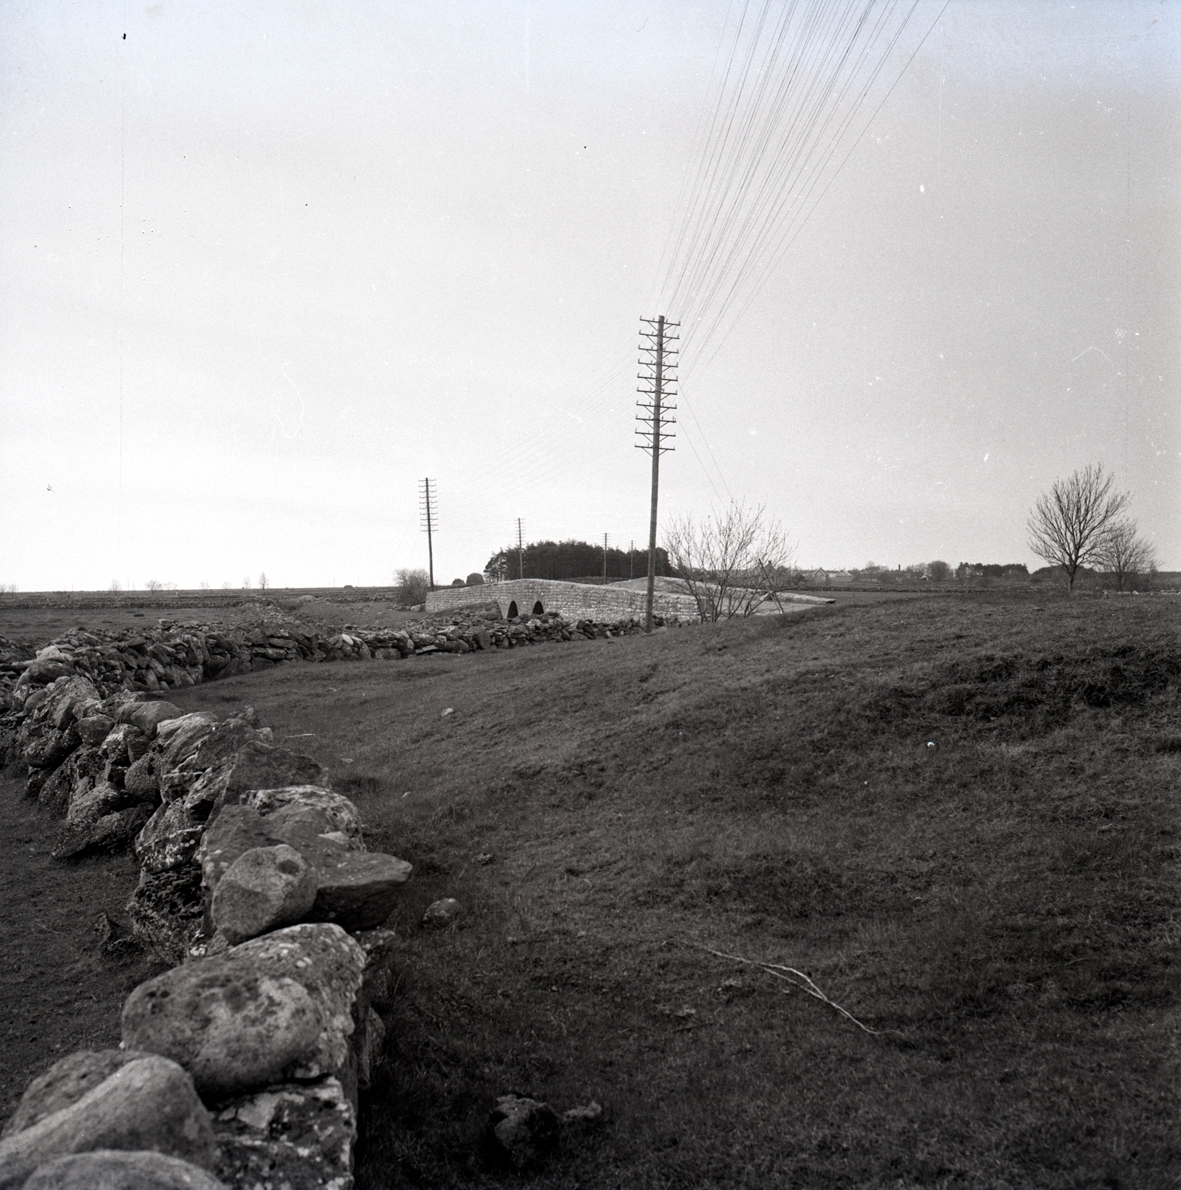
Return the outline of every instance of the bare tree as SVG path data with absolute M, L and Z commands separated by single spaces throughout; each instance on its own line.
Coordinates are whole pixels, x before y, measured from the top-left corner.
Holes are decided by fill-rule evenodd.
M 265 571 L 259 573 L 258 584 L 259 589 L 264 591 L 268 589 L 269 583 Z
M 1072 595 L 1076 576 L 1080 567 L 1097 560 L 1106 537 L 1130 499 L 1128 493 L 1112 492 L 1114 477 L 1104 471 L 1102 464 L 1098 463 L 1075 472 L 1066 480 L 1056 480 L 1049 491 L 1039 497 L 1027 523 L 1029 549 L 1052 566 L 1061 567 L 1067 579 L 1068 590 Z
M 150 592 L 157 592 L 161 590 L 163 585 L 160 581 L 153 579 L 149 579 L 145 584 L 145 589 Z
M 414 606 L 424 603 L 430 587 L 429 575 L 425 570 L 403 568 L 396 571 L 395 578 L 398 602 L 403 606 Z
M 733 501 L 725 511 L 713 513 L 699 524 L 687 516 L 673 520 L 664 533 L 664 543 L 675 574 L 683 580 L 695 600 L 703 622 L 752 614 L 762 604 L 792 584 L 794 573 L 792 566 L 794 556 L 779 521 L 765 516 L 765 505 L 748 510 L 742 502 Z
M 1152 543 L 1140 535 L 1136 523 L 1132 518 L 1124 517 L 1116 521 L 1105 534 L 1096 558 L 1097 563 L 1117 580 L 1117 590 L 1123 590 L 1125 582 L 1137 576 L 1149 574 L 1156 569 L 1157 561 L 1156 550 Z
M 113 579 L 110 584 L 109 588 L 110 592 L 115 593 L 119 592 L 121 589 L 121 583 L 119 579 Z

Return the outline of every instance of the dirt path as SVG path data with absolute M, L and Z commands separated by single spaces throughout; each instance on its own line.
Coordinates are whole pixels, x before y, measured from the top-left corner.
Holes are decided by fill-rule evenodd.
M 0 1119 L 9 1117 L 29 1079 L 72 1049 L 110 1047 L 118 1044 L 120 1008 L 129 990 L 164 967 L 138 952 L 121 960 L 106 956 L 94 925 L 103 912 L 125 923 L 123 907 L 139 875 L 132 856 L 99 857 L 68 865 L 52 860 L 49 853 L 61 823 L 24 797 L 22 782 L 4 778 L 0 782 L 0 1047 Z

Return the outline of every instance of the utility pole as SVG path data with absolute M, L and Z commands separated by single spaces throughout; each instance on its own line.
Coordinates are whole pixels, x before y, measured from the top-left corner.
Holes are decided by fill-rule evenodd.
M 605 585 L 607 581 L 607 561 L 608 539 L 608 534 L 604 533 L 603 542 L 603 584 Z
M 634 539 L 632 539 L 629 544 L 629 578 L 634 579 Z
M 651 498 L 645 632 L 651 633 L 653 626 L 653 610 L 656 555 L 659 466 L 660 455 L 675 448 L 663 444 L 663 440 L 676 436 L 665 432 L 666 427 L 676 423 L 672 413 L 677 407 L 665 399 L 675 395 L 677 349 L 668 345 L 678 341 L 680 337 L 668 331 L 679 327 L 679 323 L 666 322 L 664 315 L 655 319 L 641 318 L 641 323 L 653 329 L 640 329 L 640 378 L 643 383 L 637 390 L 645 399 L 637 400 L 637 421 L 647 428 L 638 428 L 635 433 L 645 440 L 635 444 L 637 448 L 648 451 L 652 458 Z
M 433 590 L 435 586 L 433 576 L 433 533 L 437 528 L 437 498 L 436 481 L 426 478 L 420 481 L 419 501 L 422 530 L 426 533 L 428 540 L 429 590 Z
M 523 579 L 523 523 L 521 519 L 517 518 L 518 551 L 519 561 L 519 579 Z

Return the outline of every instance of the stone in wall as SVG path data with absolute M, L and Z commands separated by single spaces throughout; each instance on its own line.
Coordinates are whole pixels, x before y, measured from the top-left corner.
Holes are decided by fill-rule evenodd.
M 121 1020 L 124 1045 L 163 1054 L 185 1066 L 203 1097 L 225 1097 L 282 1080 L 284 1074 L 307 1079 L 328 1075 L 356 1080 L 349 1068 L 349 1037 L 354 1031 L 353 1004 L 366 963 L 366 952 L 342 928 L 328 923 L 291 926 L 245 943 L 220 956 L 194 960 L 142 984 L 127 999 Z
M 35 1123 L 0 1140 L 0 1190 L 17 1190 L 33 1172 L 55 1158 L 98 1149 L 129 1150 L 150 1150 L 181 1158 L 208 1170 L 215 1165 L 216 1152 L 211 1119 L 195 1093 L 193 1082 L 180 1066 L 164 1057 L 150 1053 L 120 1067 L 78 1099 L 38 1119 Z

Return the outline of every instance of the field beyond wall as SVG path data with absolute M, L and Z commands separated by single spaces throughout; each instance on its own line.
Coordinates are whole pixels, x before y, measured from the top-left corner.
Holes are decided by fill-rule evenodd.
M 1181 603 L 1172 596 L 1067 600 L 1048 591 L 897 599 L 634 637 L 393 662 L 292 665 L 170 694 L 185 709 L 255 706 L 280 742 L 316 756 L 363 812 L 370 846 L 404 856 L 417 868 L 396 921 L 404 939 L 388 1072 L 364 1105 L 358 1186 L 605 1188 L 1134 1188 L 1181 1187 Z M 491 1165 L 479 1137 L 493 1099 L 507 1092 L 537 1095 L 561 1110 L 596 1099 L 605 1109 L 601 1127 L 567 1139 L 544 1168 L 519 1178 Z M 765 971 L 703 949 L 802 970 L 873 1033 Z M 456 896 L 465 910 L 456 928 L 433 934 L 417 926 L 424 907 L 440 896 Z M 87 870 L 63 868 L 62 889 Z

